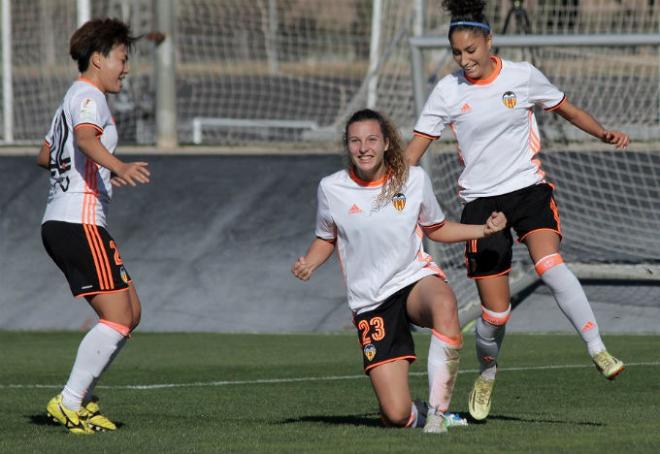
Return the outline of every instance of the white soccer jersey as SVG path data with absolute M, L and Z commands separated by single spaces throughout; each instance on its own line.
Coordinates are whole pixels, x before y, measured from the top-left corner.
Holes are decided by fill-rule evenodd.
M 541 149 L 539 131 L 532 108 L 537 104 L 548 110 L 555 110 L 565 99 L 565 95 L 552 84 L 538 69 L 526 62 L 516 63 L 492 57 L 496 64 L 496 71 L 486 80 L 474 80 L 466 78 L 462 69 L 441 79 L 432 92 L 415 127 L 415 134 L 434 139 L 439 138 L 444 128 L 448 125 L 455 134 L 459 149 L 459 156 L 465 168 L 459 178 L 459 195 L 467 202 L 480 197 L 499 195 L 539 183 L 544 181 L 544 174 L 536 155 Z
M 91 127 L 96 129 L 101 142 L 110 153 L 114 153 L 118 139 L 116 127 L 104 93 L 91 83 L 81 79 L 74 82 L 67 92 L 52 121 L 50 129 L 45 140 L 50 149 L 50 188 L 47 205 L 42 223 L 51 220 L 85 224 L 92 224 L 105 227 L 108 207 L 112 194 L 109 170 L 100 166 L 86 156 L 75 143 L 74 130 L 81 127 Z
M 444 278 L 443 272 L 422 249 L 422 227 L 432 227 L 442 224 L 446 217 L 437 203 L 428 175 L 419 167 L 411 167 L 408 180 L 398 195 L 379 208 L 375 205 L 384 181 L 366 182 L 346 170 L 342 170 L 322 179 L 318 188 L 318 209 L 315 235 L 322 239 L 336 241 L 337 252 L 347 287 L 348 302 L 352 311 L 359 313 L 377 308 L 390 295 L 428 275 L 437 274 Z

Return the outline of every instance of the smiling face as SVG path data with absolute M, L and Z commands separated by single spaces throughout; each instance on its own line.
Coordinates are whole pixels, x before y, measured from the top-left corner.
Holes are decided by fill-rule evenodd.
M 95 53 L 92 57 L 93 65 L 97 71 L 97 75 L 100 89 L 106 93 L 120 93 L 122 86 L 122 82 L 124 78 L 128 73 L 129 69 L 128 62 L 128 53 L 125 44 L 118 44 L 113 47 L 109 54 L 105 56 L 100 53 Z
M 385 139 L 380 125 L 377 120 L 364 120 L 351 123 L 347 130 L 347 146 L 351 161 L 355 168 L 358 177 L 366 181 L 372 181 L 377 180 L 385 176 L 386 167 L 384 159 L 385 152 L 389 146 L 389 141 Z
M 463 70 L 465 75 L 471 79 L 487 79 L 497 65 L 490 58 L 490 52 L 492 45 L 492 35 L 484 36 L 484 34 L 466 29 L 460 29 L 453 32 L 450 37 L 451 46 L 454 60 Z

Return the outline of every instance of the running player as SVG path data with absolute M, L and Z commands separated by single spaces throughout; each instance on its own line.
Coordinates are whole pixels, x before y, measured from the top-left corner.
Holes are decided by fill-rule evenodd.
M 117 130 L 106 99 L 106 93 L 118 93 L 128 72 L 128 55 L 135 40 L 126 24 L 114 19 L 96 19 L 86 23 L 73 34 L 70 41 L 70 55 L 76 61 L 81 75 L 70 87 L 55 114 L 50 129 L 38 154 L 37 163 L 50 171 L 50 189 L 42 227 L 42 239 L 47 252 L 64 274 L 75 297 L 85 297 L 100 319 L 81 341 L 69 378 L 61 393 L 55 396 L 47 405 L 47 413 L 73 433 L 88 434 L 98 430 L 115 430 L 117 425 L 101 414 L 98 404 L 91 396 L 95 385 L 104 370 L 108 367 L 140 320 L 141 306 L 134 286 L 124 266 L 115 242 L 106 229 L 106 218 L 112 193 L 112 185 L 121 186 L 149 182 L 147 163 L 141 162 L 124 163 L 113 155 L 118 139 Z
M 406 150 L 406 159 L 415 164 L 446 126 L 450 126 L 456 137 L 464 169 L 459 178 L 460 197 L 466 202 L 460 222 L 477 223 L 485 221 L 493 210 L 503 210 L 521 242 L 525 244 L 540 278 L 550 289 L 560 308 L 581 336 L 598 370 L 608 379 L 612 379 L 623 370 L 623 363 L 607 352 L 599 333 L 598 325 L 580 283 L 564 263 L 559 252 L 561 235 L 560 220 L 551 185 L 547 183 L 536 155 L 540 150 L 540 137 L 533 110 L 535 104 L 556 113 L 587 133 L 619 148 L 625 148 L 629 142 L 628 136 L 622 132 L 606 129 L 588 113 L 572 104 L 538 69 L 526 62 L 516 63 L 491 55 L 492 34 L 483 12 L 485 0 L 445 0 L 444 5 L 451 13 L 449 36 L 454 59 L 461 69 L 439 81 L 429 98 L 415 127 L 414 136 Z M 481 372 L 474 385 L 469 400 L 469 411 L 476 420 L 485 419 L 489 413 L 499 353 L 510 311 L 508 274 L 510 270 L 513 239 L 509 228 L 491 237 L 466 243 L 466 260 L 469 277 L 475 279 L 482 303 L 482 315 L 476 324 L 477 351 Z
M 308 280 L 314 271 L 337 250 L 347 286 L 348 304 L 353 313 L 363 354 L 364 371 L 368 374 L 379 403 L 385 425 L 400 427 L 423 427 L 426 432 L 445 432 L 456 420 L 446 416 L 456 377 L 462 340 L 458 319 L 456 299 L 441 270 L 422 249 L 422 238 L 424 234 L 434 241 L 453 242 L 482 238 L 504 228 L 507 219 L 500 213 L 492 213 L 481 225 L 466 225 L 447 221 L 434 196 L 428 176 L 420 167 L 409 168 L 404 159 L 401 141 L 393 125 L 377 112 L 368 109 L 355 112 L 346 124 L 344 140 L 350 162 L 349 167 L 324 178 L 319 184 L 316 236 L 305 256 L 298 259 L 292 267 L 293 274 L 301 280 Z M 409 363 L 416 359 L 409 326 L 410 323 L 433 329 L 428 359 L 429 397 L 428 413 L 422 412 L 412 403 L 408 383 Z

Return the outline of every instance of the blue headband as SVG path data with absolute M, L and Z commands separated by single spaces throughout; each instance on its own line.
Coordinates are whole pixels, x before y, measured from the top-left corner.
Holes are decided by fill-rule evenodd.
M 454 22 L 450 22 L 450 29 L 457 26 L 470 26 L 482 28 L 489 32 L 491 31 L 491 29 L 489 25 L 483 23 L 470 21 L 456 21 Z

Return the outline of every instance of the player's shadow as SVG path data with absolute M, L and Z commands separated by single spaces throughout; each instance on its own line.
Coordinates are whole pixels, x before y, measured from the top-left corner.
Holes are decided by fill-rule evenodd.
M 57 423 L 58 422 L 53 421 L 51 417 L 44 414 L 36 414 L 34 415 L 29 415 L 25 417 L 31 422 L 29 423 L 39 426 L 52 426 L 61 427 L 61 424 Z M 118 429 L 125 425 L 120 422 L 114 421 Z
M 487 420 L 477 421 L 468 416 L 468 424 L 475 425 L 486 424 L 488 420 L 511 421 L 526 423 L 562 424 L 583 426 L 588 426 L 597 427 L 604 426 L 605 424 L 596 422 L 584 421 L 579 421 L 557 420 L 538 418 L 529 418 L 500 415 L 489 415 Z
M 288 418 L 279 422 L 282 424 L 291 424 L 307 422 L 323 423 L 333 425 L 346 425 L 372 427 L 383 427 L 380 417 L 376 414 L 372 415 L 338 415 L 334 416 L 318 415 L 303 416 L 296 418 Z

